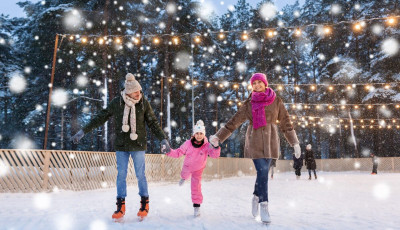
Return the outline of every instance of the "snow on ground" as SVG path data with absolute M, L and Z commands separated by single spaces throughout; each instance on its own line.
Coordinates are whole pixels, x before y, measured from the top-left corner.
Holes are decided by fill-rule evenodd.
M 148 218 L 142 222 L 138 222 L 136 215 L 139 205 L 138 188 L 134 186 L 128 188 L 127 207 L 127 212 L 124 223 L 115 223 L 111 221 L 112 212 L 115 211 L 115 188 L 82 192 L 62 191 L 56 193 L 40 194 L 0 194 L 0 229 L 14 230 L 21 229 L 49 229 L 72 230 L 85 229 L 95 230 L 118 229 L 224 229 L 355 229 L 399 229 L 400 223 L 399 215 L 400 195 L 400 174 L 394 173 L 371 175 L 365 172 L 350 172 L 334 173 L 320 172 L 318 180 L 307 181 L 308 175 L 303 175 L 301 180 L 296 180 L 294 173 L 277 173 L 269 185 L 270 212 L 273 224 L 264 225 L 258 220 L 254 220 L 251 214 L 251 202 L 255 176 L 232 178 L 203 182 L 203 190 L 204 200 L 199 218 L 193 218 L 193 209 L 190 197 L 190 183 L 186 183 L 181 188 L 176 184 L 150 184 L 150 212 Z

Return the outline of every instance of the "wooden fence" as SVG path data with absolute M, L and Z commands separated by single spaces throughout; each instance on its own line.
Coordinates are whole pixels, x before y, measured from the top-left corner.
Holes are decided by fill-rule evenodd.
M 10 149 L 0 149 L 0 192 L 34 192 L 51 191 L 55 189 L 79 191 L 103 188 L 115 187 L 117 173 L 115 152 L 66 151 L 60 150 L 32 150 Z M 215 159 L 209 158 L 202 177 L 207 180 L 256 174 L 252 160 L 240 158 L 223 158 Z M 158 154 L 146 154 L 146 175 L 148 182 L 174 182 L 179 181 L 183 158 L 177 159 L 171 158 Z M 328 159 L 317 160 L 317 170 L 328 171 L 369 171 L 373 168 L 371 158 Z M 378 172 L 400 172 L 400 158 L 387 157 L 389 158 L 379 158 L 380 162 Z M 276 171 L 281 172 L 293 171 L 290 160 L 278 160 Z M 130 158 L 127 180 L 127 185 L 133 185 L 137 183 L 132 160 Z

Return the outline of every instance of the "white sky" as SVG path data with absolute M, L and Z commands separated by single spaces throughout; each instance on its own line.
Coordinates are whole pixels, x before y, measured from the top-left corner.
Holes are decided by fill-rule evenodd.
M 8 15 L 11 17 L 23 17 L 26 15 L 25 14 L 21 8 L 15 3 L 19 2 L 24 0 L 1 0 L 0 14 Z M 225 13 L 230 5 L 234 5 L 237 1 L 238 0 L 203 0 L 206 2 L 211 2 L 214 6 L 218 15 Z M 275 0 L 275 4 L 276 6 L 279 10 L 283 8 L 286 4 L 291 4 L 295 3 L 296 0 Z M 260 0 L 247 0 L 248 3 L 254 7 L 255 7 Z M 32 2 L 37 2 L 41 0 L 39 0 L 29 0 Z M 299 0 L 300 4 L 304 3 L 304 0 Z

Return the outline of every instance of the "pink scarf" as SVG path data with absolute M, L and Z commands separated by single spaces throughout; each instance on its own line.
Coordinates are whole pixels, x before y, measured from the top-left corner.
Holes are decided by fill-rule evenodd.
M 252 106 L 253 126 L 254 129 L 257 129 L 261 127 L 266 126 L 267 122 L 266 123 L 265 107 L 273 103 L 276 97 L 276 93 L 270 88 L 266 88 L 266 92 L 253 92 L 252 95 L 251 102 Z

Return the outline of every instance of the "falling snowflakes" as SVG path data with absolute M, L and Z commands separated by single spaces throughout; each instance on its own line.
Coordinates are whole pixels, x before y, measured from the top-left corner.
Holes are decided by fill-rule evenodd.
M 242 73 L 246 71 L 247 69 L 247 67 L 245 63 L 243 62 L 237 62 L 236 65 L 236 69 L 237 71 Z
M 49 194 L 45 193 L 34 194 L 34 198 L 33 200 L 35 208 L 39 210 L 46 210 L 50 208 L 51 206 L 51 198 Z
M 18 74 L 15 74 L 10 78 L 9 83 L 9 88 L 12 93 L 19 94 L 25 91 L 27 84 L 27 82 L 23 76 Z
M 207 1 L 200 4 L 198 9 L 197 9 L 199 17 L 204 20 L 210 20 L 212 15 L 212 13 L 216 10 L 214 10 L 215 8 L 211 1 Z
M 397 54 L 399 50 L 399 42 L 394 38 L 389 38 L 385 40 L 384 40 L 381 46 L 382 52 L 389 56 L 393 56 Z
M 318 58 L 322 61 L 324 61 L 326 58 L 324 54 L 320 53 L 319 55 L 318 53 Z
M 275 71 L 280 72 L 282 69 L 283 68 L 279 65 L 276 65 L 275 67 Z
M 297 18 L 300 17 L 300 13 L 297 9 L 296 12 L 295 10 L 293 14 L 294 16 L 295 17 Z
M 177 8 L 175 4 L 171 2 L 167 4 L 166 9 L 166 10 L 168 14 L 172 14 L 176 13 Z
M 88 61 L 88 65 L 92 67 L 95 66 L 95 62 L 93 60 L 89 59 Z
M 83 20 L 81 15 L 79 11 L 75 9 L 69 12 L 65 15 L 64 22 L 65 26 L 69 29 L 74 30 L 78 29 L 82 23 Z
M 181 136 L 180 138 L 179 136 L 175 138 L 176 142 L 180 143 L 181 141 Z
M 366 148 L 362 150 L 362 155 L 365 156 L 370 156 L 371 152 L 371 150 Z
M 379 24 L 374 24 L 372 27 L 372 32 L 377 35 L 381 35 L 383 31 L 384 28 Z
M 276 14 L 277 14 L 277 10 L 276 6 L 272 3 L 269 2 L 262 5 L 259 12 L 264 19 L 266 20 L 270 20 L 274 18 L 275 18 Z
M 0 159 L 0 177 L 1 177 L 7 174 L 9 170 L 9 166 L 4 162 Z
M 360 162 L 356 162 L 355 161 L 354 166 L 355 169 L 359 169 L 361 165 Z
M 246 44 L 246 48 L 252 51 L 256 50 L 258 46 L 257 41 L 253 39 L 249 40 L 248 40 Z
M 338 4 L 332 4 L 331 9 L 331 13 L 335 15 L 340 13 L 341 11 L 341 6 Z
M 378 200 L 385 200 L 389 198 L 391 193 L 390 188 L 387 184 L 381 183 L 376 185 L 375 185 L 373 189 L 373 196 Z
M 61 89 L 58 89 L 54 90 L 51 98 L 52 99 L 51 101 L 53 105 L 61 107 L 61 106 L 65 105 L 68 101 L 68 94 L 65 90 L 60 88 Z
M 174 62 L 175 68 L 179 70 L 187 70 L 189 68 L 191 60 L 191 57 L 189 53 L 185 52 L 179 52 L 175 57 Z
M 11 144 L 14 149 L 35 149 L 35 144 L 32 140 L 25 136 L 17 136 L 12 140 Z
M 24 71 L 26 74 L 30 74 L 32 70 L 32 68 L 30 67 L 26 67 L 25 66 Z
M 209 94 L 211 95 L 207 95 L 209 96 L 207 97 L 209 102 L 211 103 L 215 103 L 216 99 L 216 96 L 213 94 Z

